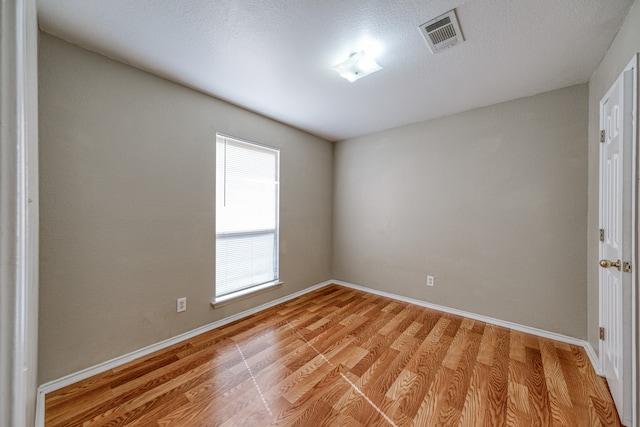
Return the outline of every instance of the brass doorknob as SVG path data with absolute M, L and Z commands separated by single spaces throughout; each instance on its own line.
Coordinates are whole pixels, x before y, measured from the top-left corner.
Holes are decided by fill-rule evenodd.
M 620 260 L 613 262 L 609 260 L 604 259 L 600 261 L 599 264 L 602 268 L 609 268 L 614 267 L 618 269 L 620 272 L 621 266 Z

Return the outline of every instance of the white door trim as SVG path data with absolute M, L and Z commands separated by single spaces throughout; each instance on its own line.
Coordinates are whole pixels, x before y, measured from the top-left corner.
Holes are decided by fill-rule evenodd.
M 624 70 L 633 72 L 632 83 L 632 160 L 632 247 L 632 260 L 633 264 L 632 277 L 632 311 L 631 315 L 632 343 L 632 358 L 631 362 L 632 376 L 631 384 L 632 418 L 631 425 L 635 427 L 638 423 L 638 381 L 637 331 L 638 313 L 637 309 L 638 305 L 638 268 L 640 268 L 638 254 L 638 179 L 640 178 L 638 174 L 638 167 L 639 161 L 638 156 L 640 152 L 638 145 L 639 118 L 638 99 L 638 90 L 639 86 L 638 79 L 639 54 L 637 52 Z
M 631 348 L 631 397 L 632 407 L 630 425 L 634 427 L 638 425 L 637 390 L 638 383 L 637 358 L 637 295 L 638 276 L 637 272 L 640 267 L 638 257 L 638 178 L 638 155 L 640 151 L 638 145 L 638 67 L 639 55 L 636 53 L 626 67 L 623 72 L 632 72 L 632 86 L 631 90 L 632 98 L 632 111 L 631 113 L 632 121 L 632 185 L 632 261 L 633 265 L 631 283 L 632 300 L 631 303 L 631 335 L 632 339 Z
M 38 272 L 38 165 L 37 154 L 38 136 L 37 113 L 37 35 L 36 0 L 14 0 L 0 2 L 0 122 L 0 228 L 0 425 L 13 426 L 33 425 L 35 420 L 37 352 Z

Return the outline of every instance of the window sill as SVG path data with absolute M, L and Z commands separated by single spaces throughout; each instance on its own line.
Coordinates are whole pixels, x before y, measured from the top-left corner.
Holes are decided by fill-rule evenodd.
M 218 308 L 246 298 L 258 295 L 282 287 L 283 283 L 282 281 L 274 281 L 257 286 L 230 294 L 220 297 L 214 299 L 211 303 L 214 308 Z

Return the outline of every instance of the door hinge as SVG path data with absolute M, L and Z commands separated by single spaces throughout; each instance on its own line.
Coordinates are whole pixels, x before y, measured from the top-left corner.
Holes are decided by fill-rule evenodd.
M 605 238 L 605 233 L 604 229 L 599 229 L 599 240 L 602 242 L 604 242 Z
M 605 142 L 605 130 L 601 130 L 600 135 L 600 142 L 603 143 Z
M 630 262 L 623 262 L 622 268 L 623 270 L 623 272 L 630 273 L 632 272 L 632 266 Z
M 605 329 L 604 327 L 600 327 L 599 330 L 599 339 L 601 340 L 605 340 Z

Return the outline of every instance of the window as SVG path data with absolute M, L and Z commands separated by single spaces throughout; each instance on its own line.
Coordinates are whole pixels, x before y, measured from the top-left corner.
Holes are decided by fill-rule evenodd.
M 273 149 L 218 134 L 216 149 L 216 301 L 225 296 L 230 297 L 278 283 L 279 279 L 278 223 L 279 209 L 279 150 Z

